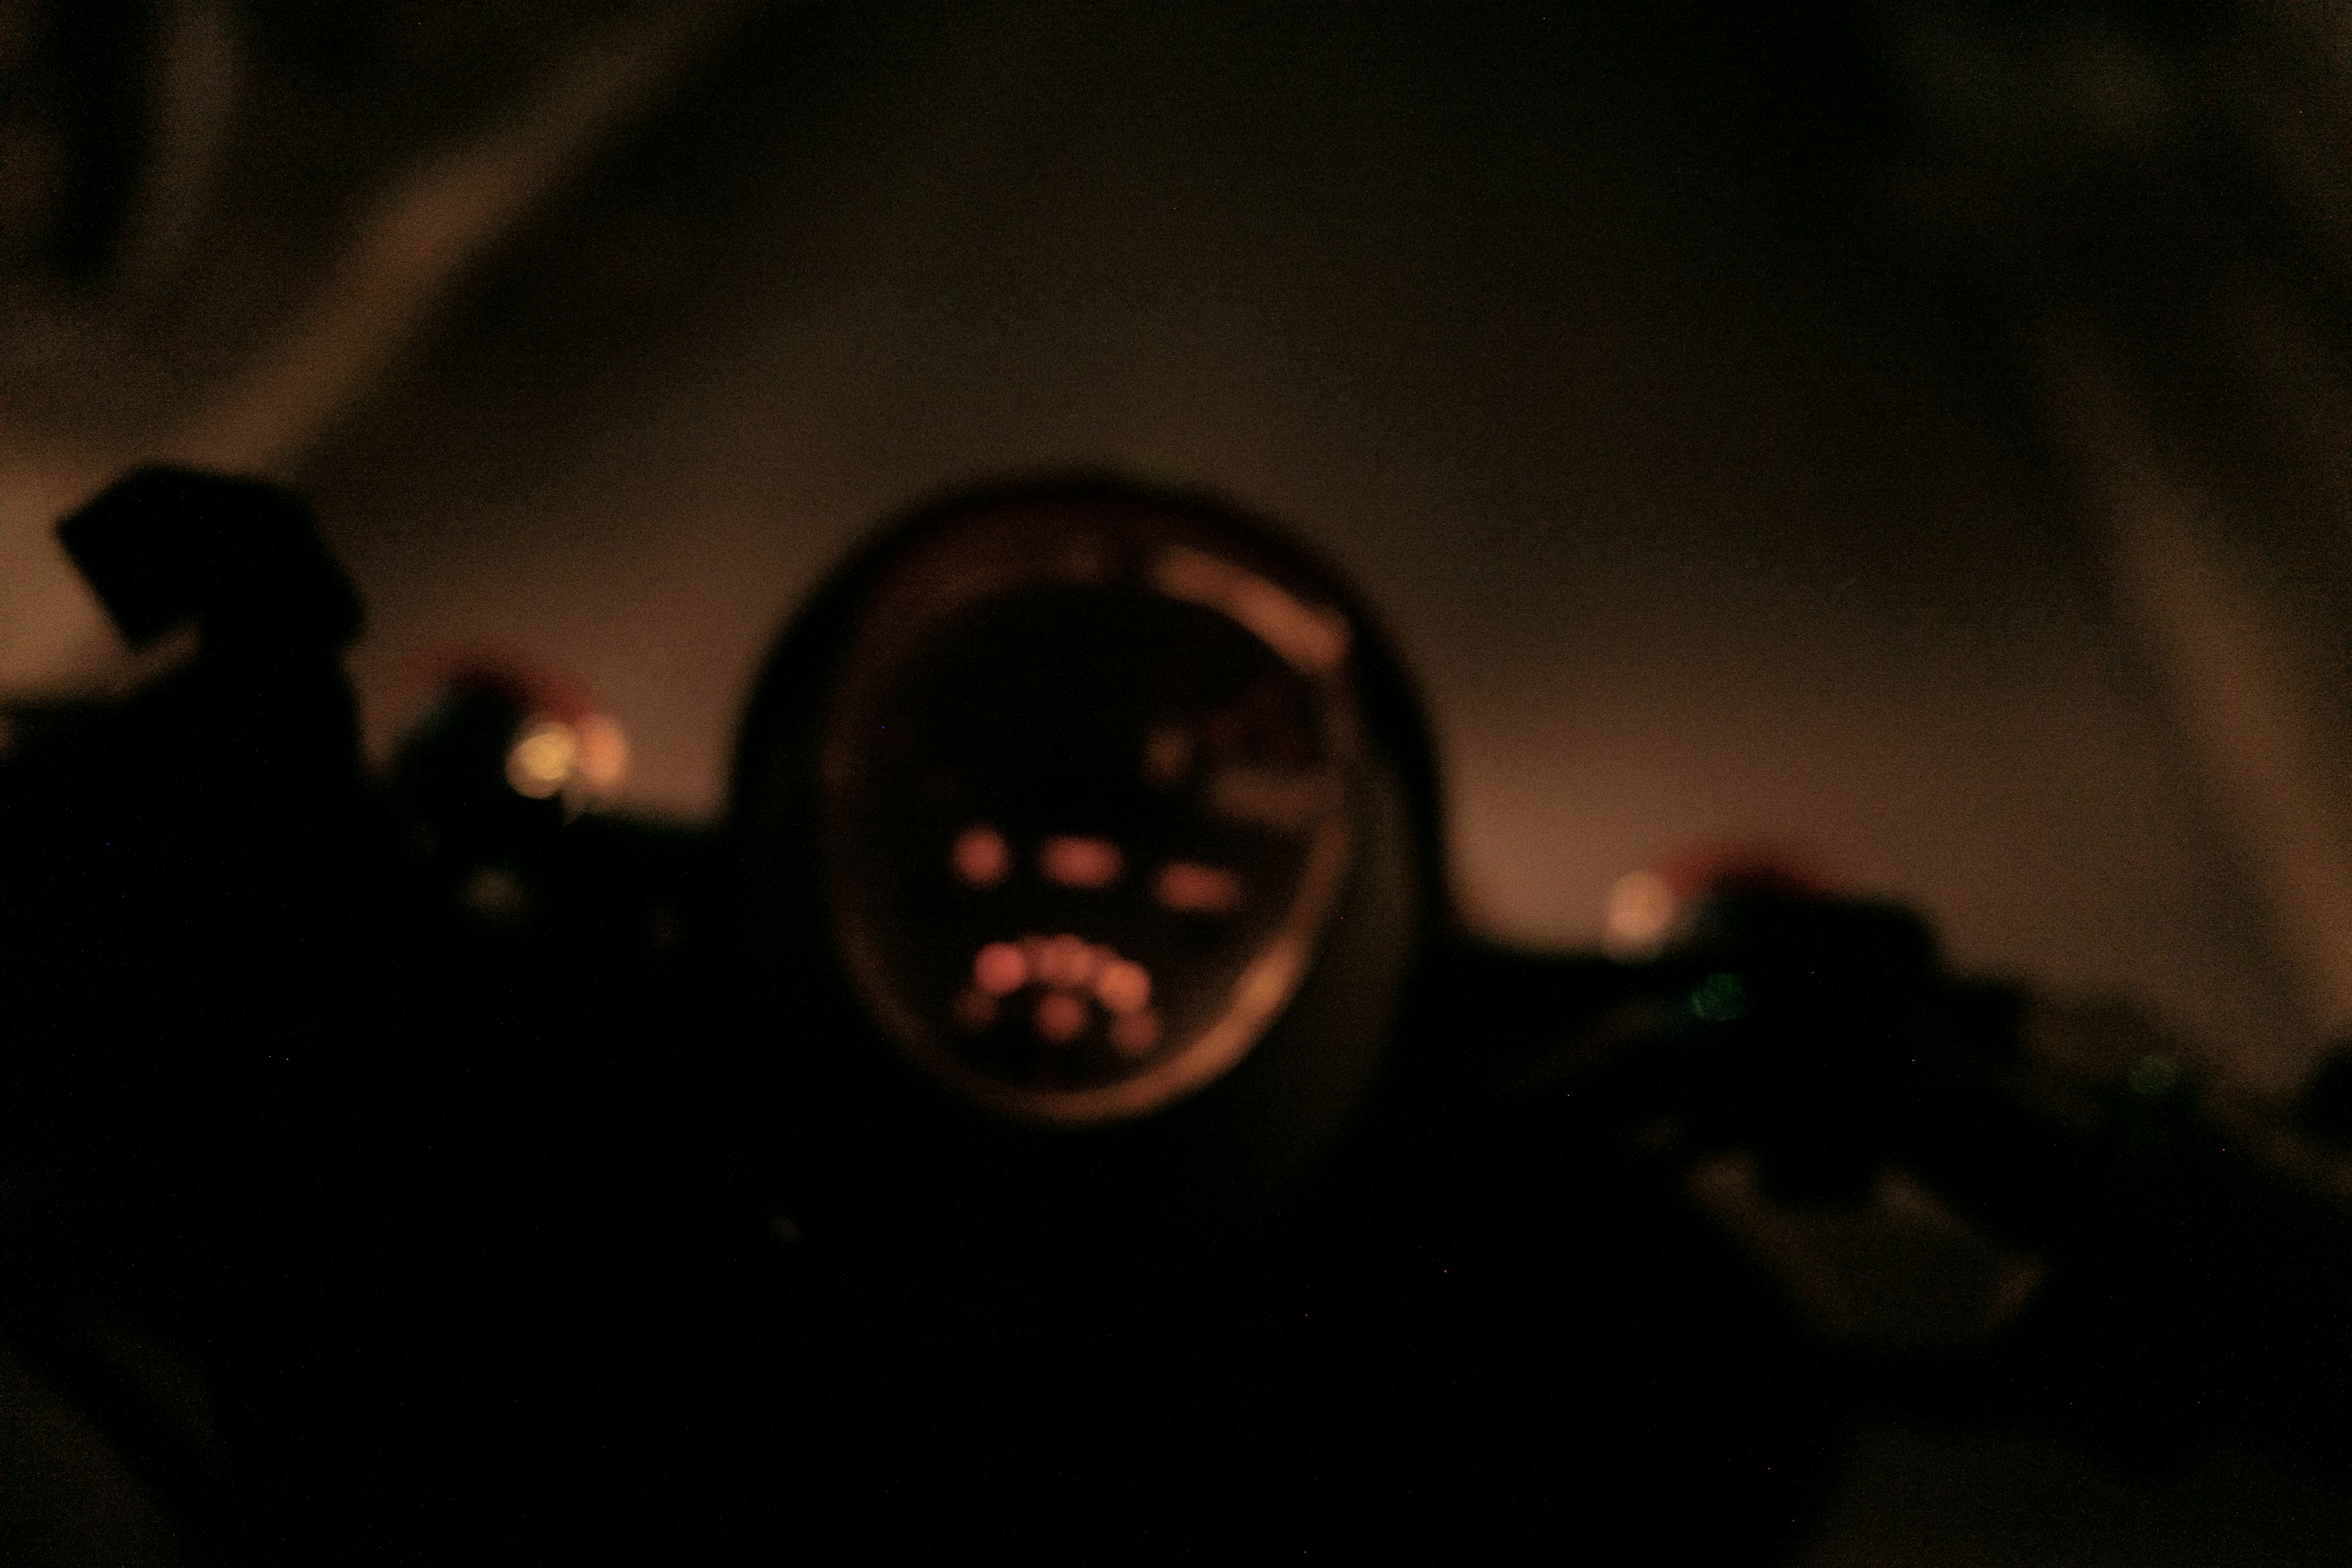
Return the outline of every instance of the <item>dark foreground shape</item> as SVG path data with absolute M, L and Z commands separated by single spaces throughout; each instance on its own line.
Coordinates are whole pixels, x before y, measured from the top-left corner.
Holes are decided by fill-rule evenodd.
M 1916 919 L 1780 888 L 1724 889 L 1654 963 L 1516 957 L 1465 941 L 1444 908 L 1436 784 L 1408 685 L 1372 624 L 1327 569 L 1228 508 L 1093 480 L 991 492 L 924 511 L 846 567 L 783 638 L 746 720 L 732 821 L 715 836 L 591 812 L 507 766 L 541 716 L 521 685 L 453 689 L 382 784 L 364 776 L 337 656 L 358 610 L 297 500 L 268 487 L 159 470 L 132 478 L 67 522 L 68 544 L 133 640 L 194 626 L 190 658 L 121 702 L 19 714 L 0 777 L 0 1311 L 32 1373 L 85 1410 L 179 1525 L 198 1562 L 723 1561 L 1003 1555 L 1035 1561 L 1430 1558 L 1729 1563 L 1780 1556 L 1815 1510 L 1858 1392 L 1966 1408 L 1989 1386 L 2186 1444 L 2223 1418 L 2329 1456 L 2344 1443 L 2341 1201 L 2215 1130 L 2173 1078 L 2086 1090 L 2035 1076 L 2013 994 L 1950 981 Z M 1694 1184 L 1702 1161 L 1752 1154 L 1775 1213 L 1858 1212 L 1886 1167 L 1915 1171 L 2049 1281 L 1968 1344 L 1920 1357 L 1840 1352 Z

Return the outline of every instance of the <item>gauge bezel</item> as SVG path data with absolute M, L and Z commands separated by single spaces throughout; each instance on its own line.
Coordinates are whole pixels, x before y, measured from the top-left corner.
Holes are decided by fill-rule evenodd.
M 955 1235 L 1137 1224 L 1148 1214 L 1179 1225 L 1269 1212 L 1337 1146 L 1386 1073 L 1423 961 L 1456 930 L 1444 850 L 1444 805 L 1424 710 L 1385 629 L 1334 567 L 1291 534 L 1213 495 L 1082 470 L 946 492 L 880 527 L 819 583 L 772 645 L 738 731 L 720 870 L 733 910 L 720 984 L 741 988 L 765 1026 L 721 1047 L 745 1076 L 747 1133 L 801 1203 L 845 1225 L 947 1225 Z M 1017 1117 L 946 1086 L 887 1038 L 845 971 L 825 894 L 820 742 L 824 714 L 867 605 L 906 556 L 934 534 L 997 508 L 1078 507 L 1109 519 L 1157 519 L 1314 603 L 1339 608 L 1352 629 L 1349 674 L 1360 702 L 1364 787 L 1345 885 L 1297 992 L 1229 1071 L 1152 1113 L 1085 1126 Z
M 850 634 L 817 730 L 823 887 L 838 957 L 858 999 L 886 1037 L 917 1068 L 962 1097 L 1013 1120 L 1075 1128 L 1147 1117 L 1222 1079 L 1250 1053 L 1297 994 L 1315 958 L 1354 862 L 1362 805 L 1363 721 L 1353 675 L 1354 626 L 1346 611 L 1233 538 L 1172 509 L 1041 496 L 976 509 L 912 542 L 871 591 Z M 883 689 L 930 637 L 965 611 L 1033 588 L 1065 586 L 1138 589 L 1214 613 L 1243 631 L 1311 692 L 1325 761 L 1339 786 L 1311 827 L 1303 862 L 1275 927 L 1243 963 L 1208 1021 L 1124 1077 L 1084 1085 L 1016 1083 L 982 1070 L 961 1055 L 892 972 L 870 879 L 861 879 L 854 802 L 870 759 L 863 741 Z

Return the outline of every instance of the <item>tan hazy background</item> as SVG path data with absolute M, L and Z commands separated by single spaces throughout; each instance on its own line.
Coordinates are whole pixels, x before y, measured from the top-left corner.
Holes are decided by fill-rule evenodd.
M 74 145 L 65 49 L 32 0 L 5 1 L 0 309 L 0 681 L 19 689 L 87 678 L 121 657 L 46 532 L 58 512 L 132 459 L 170 456 L 271 473 L 308 491 L 371 609 L 352 664 L 379 752 L 415 707 L 420 654 L 488 640 L 552 659 L 599 692 L 635 742 L 632 805 L 701 819 L 719 809 L 733 721 L 767 642 L 826 566 L 877 520 L 941 489 L 1034 470 L 1099 464 L 1214 489 L 1295 527 L 1360 580 L 1421 676 L 1442 751 L 1462 900 L 1483 928 L 1514 942 L 1590 943 L 1611 880 L 1663 852 L 1727 835 L 1794 844 L 1935 917 L 1962 963 L 2139 999 L 2257 1083 L 2289 1083 L 2352 1017 L 2352 838 L 2346 802 L 2347 366 L 2347 37 L 2323 10 L 2248 4 L 2188 25 L 2162 7 L 1871 5 L 1755 17 L 1704 6 L 1479 12 L 1356 5 L 1154 8 L 375 4 L 331 21 L 300 5 L 174 0 L 151 7 L 116 100 L 145 129 L 98 262 L 59 247 L 74 184 L 22 149 Z

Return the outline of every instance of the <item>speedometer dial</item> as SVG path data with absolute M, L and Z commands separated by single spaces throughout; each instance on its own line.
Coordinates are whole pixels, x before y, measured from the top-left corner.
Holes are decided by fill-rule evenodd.
M 1354 628 L 1340 609 L 1178 518 L 1147 511 L 1107 520 L 1098 510 L 1050 503 L 1001 506 L 932 534 L 907 553 L 864 609 L 820 727 L 822 868 L 839 954 L 865 1008 L 913 1062 L 963 1094 L 1022 1119 L 1081 1125 L 1144 1115 L 1214 1080 L 1248 1053 L 1307 973 L 1356 851 L 1362 727 L 1350 676 Z
M 845 563 L 785 630 L 748 712 L 735 776 L 730 860 L 741 901 L 739 982 L 761 1026 L 744 1040 L 775 1093 L 753 1116 L 808 1205 L 946 1225 L 967 1236 L 1266 1212 L 1333 1153 L 1379 1088 L 1427 938 L 1444 929 L 1435 794 L 1420 714 L 1385 643 L 1331 572 L 1264 524 L 1205 499 L 1083 479 L 978 493 L 919 512 Z

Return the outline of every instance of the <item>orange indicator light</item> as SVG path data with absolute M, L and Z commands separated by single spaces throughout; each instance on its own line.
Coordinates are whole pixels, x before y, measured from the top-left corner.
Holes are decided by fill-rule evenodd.
M 996 942 L 983 946 L 975 956 L 972 971 L 973 980 L 982 992 L 992 996 L 1002 996 L 1019 989 L 1029 979 L 1029 963 L 1022 949 L 1011 942 Z
M 1043 984 L 1071 989 L 1081 989 L 1090 984 L 1103 958 L 1093 946 L 1073 934 L 1063 933 L 1048 938 L 1024 938 L 1023 947 L 1034 976 Z
M 974 889 L 987 889 L 1001 883 L 1011 869 L 1011 851 L 1003 836 L 987 824 L 975 824 L 963 830 L 955 840 L 951 853 L 952 867 L 959 880 Z
M 1066 887 L 1093 889 L 1108 887 L 1118 879 L 1123 868 L 1123 855 L 1117 845 L 1105 838 L 1059 835 L 1045 840 L 1039 850 L 1039 869 L 1047 880 Z
M 1150 973 L 1139 964 L 1127 959 L 1112 959 L 1102 966 L 1094 980 L 1095 994 L 1105 1008 L 1115 1015 L 1135 1014 L 1149 1002 L 1152 987 Z

